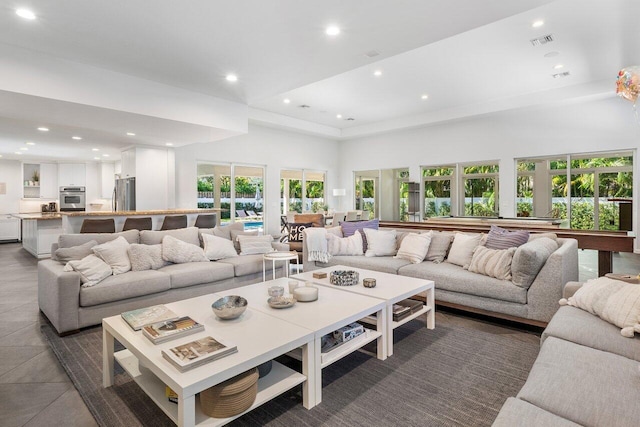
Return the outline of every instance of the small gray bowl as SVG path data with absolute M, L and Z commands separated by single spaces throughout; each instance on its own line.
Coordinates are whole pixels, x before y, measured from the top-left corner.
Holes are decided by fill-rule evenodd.
M 212 309 L 215 315 L 221 319 L 228 320 L 234 319 L 238 317 L 246 310 L 248 303 L 246 299 L 240 296 L 230 295 L 219 299 L 212 304 Z

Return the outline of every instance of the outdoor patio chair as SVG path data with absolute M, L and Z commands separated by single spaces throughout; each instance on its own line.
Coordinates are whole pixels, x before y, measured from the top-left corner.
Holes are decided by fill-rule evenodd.
M 246 218 L 248 217 L 247 213 L 243 210 L 236 210 L 236 216 L 239 218 Z

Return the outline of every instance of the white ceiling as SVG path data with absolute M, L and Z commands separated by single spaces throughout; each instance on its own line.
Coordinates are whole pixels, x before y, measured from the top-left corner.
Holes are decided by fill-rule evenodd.
M 621 67 L 640 63 L 640 32 L 636 17 L 640 15 L 640 2 L 631 0 L 519 0 L 443 0 L 435 1 L 413 0 L 327 0 L 320 2 L 292 0 L 246 0 L 239 2 L 192 0 L 183 3 L 170 0 L 58 0 L 26 0 L 20 3 L 0 0 L 0 47 L 5 46 L 130 75 L 206 95 L 247 104 L 255 114 L 277 123 L 293 123 L 298 130 L 312 129 L 328 137 L 353 137 L 409 124 L 413 126 L 462 116 L 539 104 L 567 96 L 576 97 L 602 94 L 608 79 L 613 93 L 616 73 Z M 26 155 L 54 158 L 90 160 L 89 142 L 116 159 L 120 150 L 130 144 L 164 145 L 169 139 L 179 145 L 213 140 L 222 136 L 215 129 L 128 113 L 29 97 L 19 114 L 14 108 L 16 95 L 0 91 L 0 153 L 5 158 L 20 158 L 12 153 L 30 139 L 39 144 Z M 30 23 L 15 16 L 14 7 L 30 7 L 39 17 Z M 544 46 L 531 47 L 529 39 L 552 32 L 556 41 Z M 553 66 L 561 62 L 572 76 L 553 80 Z M 42 123 L 56 124 L 56 136 L 33 132 Z M 343 33 L 333 38 L 323 33 L 328 24 L 339 25 Z M 139 128 L 135 140 L 122 135 L 133 122 Z M 82 131 L 83 145 L 69 139 L 69 135 Z M 239 81 L 231 84 L 223 78 L 228 73 L 237 74 Z M 535 30 L 530 24 L 540 18 L 546 24 Z M 363 54 L 374 49 L 381 55 L 369 59 Z M 552 50 L 560 53 L 552 59 L 543 56 Z M 380 77 L 373 76 L 374 69 L 384 72 Z M 311 105 L 309 109 L 298 108 L 299 104 Z

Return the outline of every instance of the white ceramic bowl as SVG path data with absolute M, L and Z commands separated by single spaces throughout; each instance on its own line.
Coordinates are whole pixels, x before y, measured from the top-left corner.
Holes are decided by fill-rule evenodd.
M 296 300 L 300 302 L 309 302 L 314 301 L 318 299 L 318 288 L 311 286 L 302 286 L 297 288 L 293 290 L 293 295 Z

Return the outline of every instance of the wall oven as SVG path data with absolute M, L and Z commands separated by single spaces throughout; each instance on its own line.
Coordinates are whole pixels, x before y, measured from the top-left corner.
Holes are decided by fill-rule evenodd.
M 76 186 L 74 187 L 60 187 L 60 211 L 85 211 L 86 207 L 85 194 L 85 186 Z

